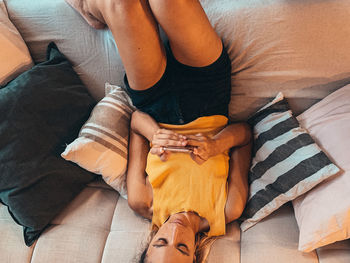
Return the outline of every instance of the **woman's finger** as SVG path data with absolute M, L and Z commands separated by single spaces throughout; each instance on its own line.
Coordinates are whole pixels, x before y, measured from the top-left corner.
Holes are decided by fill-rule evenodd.
M 155 134 L 153 137 L 153 139 L 165 139 L 180 140 L 184 140 L 184 138 L 183 137 L 178 135 L 179 134 Z
M 193 160 L 198 164 L 200 165 L 204 163 L 205 161 L 205 160 L 201 158 L 197 155 L 196 155 L 193 153 L 191 153 L 191 156 L 192 160 Z
M 164 151 L 164 153 L 160 156 L 160 160 L 164 162 L 168 160 L 171 153 L 172 152 Z
M 156 134 L 170 134 L 170 135 L 172 134 L 181 135 L 171 130 L 165 129 L 158 129 L 156 132 Z
M 187 144 L 187 142 L 185 141 L 174 140 L 168 139 L 154 139 L 156 140 L 152 140 L 152 144 L 154 145 L 161 146 L 186 146 Z
M 157 147 L 153 147 L 150 149 L 150 153 L 156 155 L 161 156 L 164 152 L 164 151 L 163 147 L 161 147 L 155 146 Z
M 192 139 L 190 140 L 203 141 L 207 139 L 207 137 L 203 135 L 202 135 L 187 135 L 187 140 Z
M 157 140 L 169 140 L 180 141 L 184 141 L 186 140 L 186 136 L 179 134 L 169 130 L 164 129 L 160 129 L 153 135 L 152 142 L 153 142 Z
M 201 141 L 196 140 L 192 139 L 187 139 L 187 145 L 191 146 L 195 146 L 198 147 L 203 146 L 203 142 Z
M 153 147 L 150 149 L 150 153 L 155 155 L 159 156 L 160 160 L 163 161 L 167 161 L 171 153 L 172 152 L 166 151 L 165 151 L 163 147 Z

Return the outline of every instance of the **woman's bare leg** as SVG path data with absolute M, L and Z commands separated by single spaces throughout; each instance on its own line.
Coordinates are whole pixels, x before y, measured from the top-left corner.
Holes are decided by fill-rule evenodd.
M 112 33 L 116 42 L 125 70 L 127 74 L 130 87 L 137 90 L 143 90 L 148 88 L 155 84 L 161 77 L 165 71 L 166 63 L 166 58 L 165 51 L 158 32 L 158 25 L 149 7 L 148 1 L 144 0 L 113 0 L 107 5 L 102 14 L 105 21 Z
M 150 7 L 156 19 L 163 29 L 168 37 L 173 54 L 177 60 L 184 64 L 196 67 L 206 66 L 212 63 L 220 56 L 222 49 L 222 44 L 220 38 L 212 27 L 199 1 L 197 0 L 149 0 Z
M 248 192 L 248 174 L 250 166 L 251 160 L 251 142 L 245 146 L 234 148 L 231 154 L 230 163 L 230 168 L 228 178 L 228 188 L 227 199 L 225 207 L 225 218 L 226 224 L 240 217 L 244 209 L 247 200 Z
M 79 11 L 89 24 L 97 28 L 101 28 L 103 24 L 107 24 L 113 34 L 120 55 L 128 77 L 129 84 L 133 89 L 140 90 L 147 89 L 158 81 L 164 72 L 166 65 L 166 55 L 161 41 L 159 35 L 157 22 L 161 25 L 168 37 L 170 42 L 171 48 L 176 59 L 184 64 L 197 67 L 206 66 L 215 61 L 221 53 L 222 47 L 221 41 L 211 25 L 207 17 L 198 0 L 78 0 L 65 0 Z
M 155 19 L 150 8 L 147 0 L 65 0 L 80 13 L 90 25 L 96 28 L 102 28 L 106 23 L 113 35 L 128 78 L 130 87 L 137 90 L 143 90 L 149 88 L 159 80 L 165 71 L 166 63 L 166 57 L 164 47 L 159 36 L 158 24 Z

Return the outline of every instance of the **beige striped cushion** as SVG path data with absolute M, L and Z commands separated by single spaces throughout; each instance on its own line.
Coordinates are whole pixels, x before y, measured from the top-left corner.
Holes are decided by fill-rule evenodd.
M 66 147 L 65 151 L 62 153 L 62 157 L 79 165 L 83 168 L 91 172 L 102 175 L 104 180 L 115 189 L 123 196 L 126 197 L 126 179 L 125 175 L 127 163 L 127 157 L 130 117 L 135 108 L 133 106 L 130 99 L 127 94 L 122 88 L 106 83 L 105 87 L 106 93 L 105 97 L 95 106 L 88 120 L 81 129 L 78 138 Z

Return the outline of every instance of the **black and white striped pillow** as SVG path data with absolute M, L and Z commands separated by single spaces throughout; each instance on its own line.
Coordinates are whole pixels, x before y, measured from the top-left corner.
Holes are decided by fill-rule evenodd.
M 316 144 L 312 138 L 305 129 L 301 128 L 297 120 L 293 115 L 286 100 L 284 98 L 282 93 L 279 93 L 274 100 L 261 109 L 247 121 L 253 127 L 254 140 L 252 165 L 248 176 L 249 184 L 249 197 L 242 217 L 243 221 L 240 228 L 244 231 L 254 225 L 277 209 L 285 203 L 292 200 L 308 191 L 327 178 L 337 173 L 340 169 L 332 163 L 326 155 Z

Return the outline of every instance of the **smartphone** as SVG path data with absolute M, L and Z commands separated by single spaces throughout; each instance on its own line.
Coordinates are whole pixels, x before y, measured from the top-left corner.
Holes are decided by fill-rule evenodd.
M 162 148 L 166 151 L 176 152 L 187 153 L 191 153 L 193 151 L 193 147 L 183 147 L 171 146 L 167 146 L 169 147 L 164 147 Z

